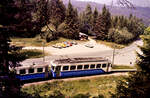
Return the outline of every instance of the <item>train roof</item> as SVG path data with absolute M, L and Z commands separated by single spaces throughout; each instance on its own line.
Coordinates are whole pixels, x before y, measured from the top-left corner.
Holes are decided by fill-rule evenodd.
M 82 63 L 95 62 L 108 62 L 108 59 L 107 59 L 100 57 L 89 57 L 85 58 L 72 58 L 62 59 L 54 60 L 53 63 L 56 64 L 67 64 L 78 63 Z
M 25 65 L 14 68 L 17 69 L 21 69 L 28 68 L 32 68 L 43 67 L 48 66 L 48 63 L 44 62 L 40 63 L 34 63 L 31 65 Z

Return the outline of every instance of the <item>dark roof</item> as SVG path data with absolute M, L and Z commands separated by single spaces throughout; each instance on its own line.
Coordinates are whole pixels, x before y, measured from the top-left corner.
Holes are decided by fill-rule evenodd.
M 100 62 L 109 61 L 107 59 L 100 57 L 90 57 L 88 58 L 71 58 L 63 59 L 55 60 L 54 63 L 59 64 L 73 63 L 80 63 L 93 62 Z

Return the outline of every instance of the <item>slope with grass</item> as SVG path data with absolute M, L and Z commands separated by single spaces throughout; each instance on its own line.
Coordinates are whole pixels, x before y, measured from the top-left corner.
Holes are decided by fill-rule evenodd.
M 116 85 L 118 80 L 122 80 L 124 76 L 105 76 L 103 77 L 98 77 L 90 79 L 84 79 L 69 81 L 56 80 L 56 81 L 49 83 L 42 84 L 38 85 L 33 85 L 28 87 L 22 88 L 22 91 L 33 96 L 36 96 L 37 94 L 43 98 L 54 95 L 57 92 L 59 92 L 59 94 L 63 95 L 68 98 L 69 97 L 73 98 L 73 97 L 78 95 L 79 94 L 87 95 L 92 97 L 97 96 L 99 95 L 105 97 L 103 98 L 108 98 L 112 95 L 110 94 L 115 92 Z M 57 96 L 59 96 L 58 94 Z

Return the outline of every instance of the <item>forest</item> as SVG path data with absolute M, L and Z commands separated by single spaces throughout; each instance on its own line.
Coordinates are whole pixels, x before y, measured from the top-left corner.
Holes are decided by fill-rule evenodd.
M 23 7 L 19 6 L 16 6 L 13 11 L 15 15 L 14 19 L 16 20 L 14 24 L 18 24 L 17 25 L 15 29 L 15 32 L 11 32 L 11 36 L 14 37 L 23 37 L 25 38 L 30 37 L 34 37 L 40 35 L 40 38 L 44 39 L 48 42 L 55 40 L 61 37 L 72 39 L 79 39 L 79 32 L 85 33 L 91 36 L 96 36 L 96 39 L 105 41 L 114 42 L 120 44 L 127 44 L 139 38 L 139 35 L 143 34 L 145 26 L 143 24 L 141 19 L 139 19 L 131 14 L 130 15 L 129 17 L 123 16 L 112 16 L 111 14 L 105 5 L 103 7 L 102 11 L 98 11 L 96 7 L 93 11 L 89 3 L 83 12 L 78 12 L 77 8 L 76 8 L 69 2 L 67 7 L 65 6 L 61 0 L 52 0 L 48 1 L 42 0 L 33 0 L 31 1 L 26 1 L 25 3 L 21 2 L 18 1 L 18 5 L 22 4 L 24 5 Z M 4 23 L 6 21 L 0 20 Z M 6 17 L 0 16 L 4 18 Z

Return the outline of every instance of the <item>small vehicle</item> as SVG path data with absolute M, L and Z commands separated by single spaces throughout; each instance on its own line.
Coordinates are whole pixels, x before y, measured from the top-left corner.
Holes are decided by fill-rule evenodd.
M 67 44 L 62 43 L 61 42 L 61 47 L 64 48 L 68 47 L 65 45 Z
M 77 45 L 77 42 L 74 41 L 70 43 L 74 44 L 72 45 Z
M 90 48 L 94 48 L 94 45 L 90 44 L 86 44 L 85 46 Z

